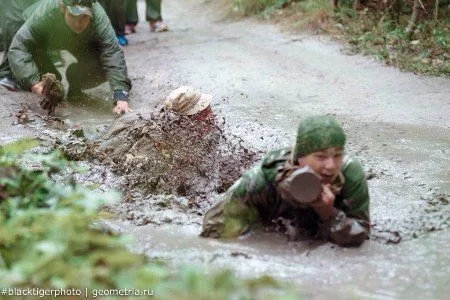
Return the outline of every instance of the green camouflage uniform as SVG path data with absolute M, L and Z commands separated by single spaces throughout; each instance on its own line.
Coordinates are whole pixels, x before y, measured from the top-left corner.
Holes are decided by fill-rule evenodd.
M 15 0 L 13 1 L 5 1 L 1 2 L 0 17 L 0 51 L 6 51 L 9 47 L 14 35 L 24 22 L 23 12 L 30 6 L 39 1 L 40 0 Z M 6 60 L 6 55 L 3 59 Z
M 37 3 L 23 12 L 23 24 L 14 36 L 8 54 L 8 60 L 3 62 L 0 71 L 2 76 L 14 76 L 21 88 L 25 90 L 30 90 L 31 86 L 40 82 L 41 75 L 45 73 L 54 73 L 60 80 L 61 76 L 51 61 L 48 51 L 66 50 L 75 56 L 78 62 L 68 67 L 67 78 L 69 82 L 69 90 L 78 91 L 82 89 L 94 87 L 108 80 L 114 93 L 123 91 L 128 92 L 131 88 L 131 82 L 128 77 L 126 65 L 123 52 L 117 43 L 116 36 L 106 13 L 99 3 L 95 2 L 92 7 L 93 16 L 86 30 L 79 34 L 74 33 L 67 25 L 60 7 L 60 0 L 45 0 Z M 15 15 L 16 11 L 9 11 L 5 13 Z
M 321 222 L 319 217 L 311 207 L 303 206 L 281 198 L 276 182 L 276 177 L 288 165 L 299 157 L 314 152 L 315 148 L 309 146 L 315 142 L 310 133 L 305 139 L 299 133 L 293 154 L 291 149 L 287 148 L 271 151 L 256 165 L 242 176 L 224 195 L 223 199 L 211 207 L 205 215 L 201 237 L 225 238 L 236 237 L 249 231 L 259 222 L 269 227 L 279 217 L 295 220 L 299 227 L 306 229 L 310 235 L 322 238 L 343 246 L 357 246 L 364 242 L 368 237 L 370 229 L 368 188 L 364 172 L 360 163 L 357 159 L 351 156 L 345 156 L 341 169 L 341 176 L 338 176 L 333 185 L 341 189 L 334 202 L 336 214 L 325 222 Z M 332 147 L 337 144 L 343 145 L 343 141 L 322 140 L 321 143 Z M 327 137 L 337 136 L 332 134 Z

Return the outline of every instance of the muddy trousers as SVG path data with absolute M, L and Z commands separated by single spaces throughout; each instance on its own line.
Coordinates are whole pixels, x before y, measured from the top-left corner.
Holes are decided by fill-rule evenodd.
M 103 7 L 106 12 L 115 31 L 116 35 L 124 35 L 125 33 L 126 12 L 127 4 L 128 0 L 100 0 L 99 2 Z
M 106 74 L 99 59 L 99 55 L 95 55 L 95 51 L 91 52 L 88 52 L 81 55 L 74 55 L 78 61 L 75 63 L 70 65 L 67 70 L 66 75 L 69 86 L 67 97 L 68 98 L 80 95 L 82 90 L 85 89 L 93 88 L 107 81 Z
M 157 21 L 162 20 L 161 11 L 161 0 L 146 0 L 146 21 Z M 137 0 L 126 0 L 127 4 L 126 11 L 126 23 L 129 24 L 136 25 L 139 20 L 138 15 L 137 4 Z

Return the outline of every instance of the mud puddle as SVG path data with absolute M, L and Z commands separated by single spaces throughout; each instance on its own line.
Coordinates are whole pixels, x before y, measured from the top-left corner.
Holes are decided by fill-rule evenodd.
M 104 208 L 113 214 L 114 218 L 104 220 L 105 224 L 114 230 L 133 235 L 136 241 L 128 247 L 133 251 L 146 253 L 151 259 L 166 260 L 175 266 L 182 264 L 194 264 L 208 272 L 218 268 L 231 268 L 242 277 L 252 277 L 267 274 L 293 283 L 310 298 L 325 299 L 332 297 L 337 299 L 360 298 L 388 299 L 409 298 L 418 294 L 432 298 L 442 298 L 448 282 L 449 268 L 447 264 L 450 207 L 448 195 L 430 185 L 428 171 L 422 171 L 418 162 L 426 163 L 423 154 L 432 163 L 448 161 L 441 149 L 445 145 L 446 137 L 434 134 L 434 144 L 429 145 L 430 131 L 412 130 L 403 126 L 377 123 L 375 132 L 367 129 L 365 139 L 354 139 L 353 135 L 367 124 L 353 121 L 350 130 L 348 151 L 356 154 L 362 159 L 369 177 L 373 229 L 371 239 L 356 249 L 346 249 L 318 241 L 288 242 L 285 236 L 260 230 L 252 235 L 233 241 L 223 241 L 199 238 L 202 216 L 211 203 L 218 200 L 222 191 L 263 154 L 260 150 L 290 144 L 288 135 L 278 128 L 266 127 L 263 123 L 247 121 L 233 123 L 223 122 L 220 117 L 198 128 L 188 119 L 184 119 L 156 107 L 151 110 L 138 110 L 114 121 L 110 127 L 95 138 L 77 135 L 70 131 L 57 139 L 56 146 L 77 160 L 91 159 L 79 163 L 89 171 L 77 177 L 78 181 L 89 185 L 98 190 L 117 189 L 123 191 L 123 201 L 116 206 Z M 392 141 L 392 136 L 404 131 L 402 139 Z M 399 244 L 393 245 L 397 233 L 404 239 Z M 375 141 L 384 140 L 389 142 L 374 146 Z M 78 147 L 83 150 L 76 155 L 71 154 Z
M 80 126 L 71 127 L 70 131 L 56 130 L 44 122 L 35 122 L 35 131 L 56 133 L 52 147 L 56 147 L 78 161 L 88 171 L 75 177 L 77 181 L 97 191 L 120 190 L 123 194 L 123 201 L 113 207 L 104 208 L 114 216 L 103 221 L 113 230 L 134 236 L 135 242 L 129 245 L 130 250 L 145 254 L 151 259 L 166 260 L 176 268 L 179 264 L 193 264 L 207 272 L 222 268 L 230 268 L 240 276 L 249 278 L 266 274 L 291 282 L 309 299 L 346 299 L 353 298 L 388 299 L 414 299 L 418 295 L 434 299 L 444 299 L 448 290 L 450 269 L 448 259 L 450 233 L 448 229 L 450 213 L 449 198 L 445 191 L 431 186 L 425 171 L 418 164 L 426 153 L 430 162 L 447 162 L 447 157 L 441 153 L 447 138 L 434 134 L 431 147 L 429 131 L 412 130 L 402 126 L 387 124 L 377 124 L 375 132 L 367 131 L 366 139 L 354 139 L 353 135 L 367 124 L 353 121 L 349 136 L 349 152 L 355 153 L 362 159 L 369 178 L 373 232 L 371 239 L 356 249 L 346 249 L 318 241 L 288 242 L 285 236 L 260 229 L 251 235 L 237 240 L 225 241 L 200 238 L 202 215 L 211 203 L 218 200 L 220 192 L 244 170 L 262 155 L 261 149 L 290 144 L 288 135 L 278 128 L 266 127 L 261 122 L 223 123 L 219 114 L 214 122 L 208 124 L 209 129 L 193 130 L 189 121 L 154 108 L 149 111 L 139 110 L 115 120 L 108 112 L 89 112 L 100 116 L 92 121 L 80 119 Z M 399 244 L 388 243 L 392 232 L 399 232 L 403 239 Z M 378 138 L 392 141 L 375 148 L 384 150 L 374 153 L 372 145 Z M 389 135 L 397 135 L 396 131 L 405 132 L 402 138 L 393 142 Z M 98 132 L 92 136 L 75 134 L 80 130 Z M 172 155 L 175 149 L 183 158 Z M 66 113 L 68 121 L 74 112 Z M 446 170 L 435 168 L 438 173 Z M 232 136 L 232 131 L 241 134 Z
M 265 274 L 293 283 L 307 299 L 341 299 L 360 298 L 381 299 L 415 299 L 417 294 L 435 299 L 444 299 L 446 287 L 449 282 L 448 276 L 449 268 L 443 261 L 447 257 L 449 233 L 434 235 L 393 246 L 387 246 L 371 241 L 366 242 L 361 248 L 353 249 L 339 248 L 327 243 L 315 242 L 294 243 L 277 234 L 260 231 L 243 239 L 228 241 L 198 238 L 200 226 L 195 223 L 198 218 L 190 218 L 194 224 L 180 226 L 175 224 L 167 224 L 156 227 L 150 224 L 145 226 L 137 227 L 126 221 L 105 221 L 111 228 L 131 234 L 137 243 L 129 247 L 134 251 L 148 255 L 151 259 L 167 261 L 175 266 L 182 264 L 193 264 L 209 273 L 220 268 L 229 268 L 241 276 L 251 278 Z M 411 255 L 412 248 L 415 254 Z
M 392 181 L 404 180 L 396 168 L 407 171 L 409 163 L 413 163 L 417 156 L 413 154 L 410 162 L 406 155 L 398 165 L 388 164 L 383 155 L 377 157 L 367 153 L 363 144 L 352 143 L 349 148 L 364 158 L 370 181 L 373 231 L 371 239 L 356 249 L 347 249 L 319 241 L 288 242 L 286 236 L 260 229 L 251 235 L 235 240 L 225 241 L 200 238 L 202 215 L 212 202 L 217 201 L 224 181 L 220 179 L 222 171 L 220 161 L 239 161 L 248 166 L 261 156 L 261 152 L 243 147 L 255 139 L 262 141 L 259 145 L 264 148 L 264 141 L 253 134 L 260 124 L 245 127 L 251 130 L 239 140 L 228 139 L 225 133 L 231 130 L 219 127 L 202 134 L 202 140 L 198 136 L 198 131 L 192 130 L 191 122 L 156 109 L 149 113 L 138 111 L 117 120 L 102 136 L 94 154 L 106 153 L 107 158 L 100 161 L 82 162 L 89 170 L 86 174 L 79 176 L 78 181 L 96 185 L 99 190 L 110 188 L 120 189 L 124 195 L 122 203 L 106 208 L 115 218 L 103 220 L 112 230 L 133 235 L 136 241 L 128 246 L 133 251 L 146 254 L 151 259 L 166 260 L 175 267 L 181 264 L 193 264 L 207 272 L 220 268 L 230 268 L 242 277 L 253 277 L 267 274 L 293 283 L 306 297 L 314 299 L 345 299 L 352 298 L 394 299 L 413 298 L 418 294 L 432 298 L 443 298 L 449 279 L 450 270 L 447 264 L 450 214 L 447 195 L 442 193 L 426 184 L 407 188 L 411 191 L 407 197 L 404 191 L 405 186 L 392 185 Z M 389 243 L 393 233 L 399 233 L 404 240 L 398 244 Z M 239 169 L 234 170 L 228 180 L 238 177 Z M 391 151 L 397 151 L 395 143 L 387 149 L 387 156 Z M 412 173 L 411 180 L 419 181 L 421 175 Z M 174 155 L 173 150 L 183 155 L 183 160 Z M 273 143 L 268 138 L 266 147 Z M 153 175 L 160 177 L 154 182 Z
M 165 190 L 166 195 L 144 192 L 139 185 L 126 193 L 125 201 L 110 209 L 118 218 L 104 221 L 113 230 L 134 235 L 135 243 L 128 245 L 133 251 L 146 253 L 150 258 L 167 260 L 176 266 L 180 264 L 194 264 L 208 272 L 218 268 L 230 268 L 242 277 L 251 277 L 268 274 L 280 279 L 293 282 L 310 299 L 347 299 L 351 297 L 381 299 L 415 298 L 417 294 L 433 298 L 443 298 L 449 279 L 448 275 L 450 271 L 447 262 L 450 216 L 449 196 L 438 189 L 430 186 L 421 172 L 413 172 L 416 162 L 421 159 L 420 147 L 402 147 L 403 142 L 418 146 L 423 138 L 429 135 L 425 134 L 404 135 L 405 139 L 381 147 L 386 149 L 382 155 L 374 155 L 363 141 L 351 141 L 348 150 L 360 156 L 368 173 L 371 196 L 372 227 L 372 238 L 357 249 L 346 249 L 318 241 L 288 242 L 285 236 L 273 232 L 269 233 L 261 229 L 252 235 L 237 240 L 225 241 L 200 238 L 202 216 L 208 205 L 220 197 L 216 188 L 205 189 L 198 199 L 200 188 L 192 186 L 186 193 Z M 271 138 L 261 139 L 256 133 L 265 128 L 261 124 L 248 122 L 249 126 L 241 126 L 242 145 L 252 144 L 261 149 L 277 144 L 284 139 L 283 135 L 277 135 L 277 129 L 266 128 L 273 133 Z M 130 138 L 131 143 L 119 153 L 124 157 L 130 152 L 142 136 L 142 129 L 149 125 L 149 121 L 144 119 L 118 132 Z M 392 135 L 393 129 L 406 130 L 397 126 L 379 125 L 375 136 L 381 132 Z M 138 179 L 147 169 L 129 168 L 128 174 Z M 446 161 L 446 157 L 441 157 L 441 151 L 428 158 L 433 161 Z M 439 138 L 435 136 L 435 149 L 441 149 L 442 145 Z M 404 150 L 411 155 L 398 155 L 399 147 Z M 392 156 L 395 152 L 402 161 L 394 161 Z M 410 179 L 407 185 L 392 184 Z M 399 234 L 403 239 L 400 243 L 395 239 Z M 234 131 L 228 127 L 223 132 Z M 352 123 L 357 127 L 365 124 Z M 422 183 L 413 186 L 413 182 Z M 131 132 L 140 133 L 134 136 Z M 175 179 L 173 183 L 181 183 Z M 429 148 L 423 151 L 430 152 Z

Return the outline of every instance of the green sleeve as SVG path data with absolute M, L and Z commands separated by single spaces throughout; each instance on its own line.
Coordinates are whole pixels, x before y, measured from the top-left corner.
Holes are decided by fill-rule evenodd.
M 45 1 L 36 4 L 34 12 L 20 28 L 15 35 L 8 52 L 8 61 L 14 76 L 20 86 L 25 90 L 30 90 L 32 86 L 40 81 L 40 75 L 32 54 L 33 50 L 40 47 L 41 35 L 44 33 L 45 21 L 53 9 L 57 8 L 57 1 Z
M 258 212 L 255 206 L 251 204 L 254 196 L 259 194 L 265 189 L 265 178 L 261 166 L 261 162 L 247 172 L 231 186 L 224 195 L 222 199 L 210 208 L 205 214 L 201 236 L 217 238 L 227 238 L 236 237 L 243 234 L 251 229 L 259 220 Z
M 8 59 L 11 69 L 18 84 L 25 90 L 30 90 L 32 86 L 40 82 L 40 75 L 37 67 L 35 63 L 31 52 L 28 52 L 28 48 L 36 47 L 37 43 L 32 35 L 29 27 L 25 25 L 16 33 L 8 53 Z
M 100 50 L 100 61 L 105 71 L 112 90 L 120 90 L 129 91 L 131 88 L 131 82 L 128 76 L 127 67 L 122 49 L 119 47 L 114 30 L 107 15 L 102 6 L 98 3 L 94 3 L 93 8 L 93 20 L 92 20 L 97 41 L 98 41 Z
M 365 173 L 359 160 L 352 156 L 348 156 L 345 160 L 342 168 L 342 172 L 345 178 L 345 182 L 343 187 L 342 194 L 343 199 L 345 199 L 348 207 L 348 211 L 344 211 L 347 215 L 352 216 L 359 216 L 363 215 L 369 217 L 369 204 L 370 200 L 367 182 L 366 178 Z
M 277 169 L 285 164 L 286 158 L 290 153 L 288 147 L 276 150 L 270 151 L 261 161 L 245 173 L 233 185 L 224 195 L 223 199 L 217 203 L 207 211 L 204 218 L 202 236 L 215 237 L 236 237 L 252 229 L 252 227 L 261 221 L 265 220 L 267 215 L 271 215 L 273 211 L 277 211 L 279 203 L 275 200 L 279 198 L 273 187 Z

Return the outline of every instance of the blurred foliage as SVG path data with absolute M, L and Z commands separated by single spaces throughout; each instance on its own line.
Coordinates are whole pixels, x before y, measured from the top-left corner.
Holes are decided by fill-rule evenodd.
M 24 140 L 0 148 L 0 287 L 46 288 L 109 289 L 126 289 L 152 290 L 159 299 L 256 299 L 274 296 L 283 299 L 299 299 L 289 290 L 285 290 L 269 277 L 251 280 L 243 280 L 236 277 L 229 271 L 216 271 L 211 274 L 206 274 L 200 270 L 190 267 L 184 267 L 174 272 L 166 264 L 154 261 L 150 263 L 145 256 L 132 253 L 127 250 L 126 245 L 132 242 L 129 238 L 111 233 L 98 218 L 98 211 L 103 204 L 116 202 L 121 197 L 116 193 L 96 193 L 75 184 L 68 186 L 59 185 L 49 180 L 49 174 L 61 170 L 74 167 L 57 152 L 44 155 L 25 152 L 36 145 L 34 140 Z
M 352 52 L 370 55 L 379 60 L 404 70 L 412 71 L 417 73 L 450 76 L 450 0 L 424 0 L 419 2 L 420 6 L 415 24 L 409 32 L 408 27 L 412 19 L 413 1 L 390 0 L 386 1 L 376 0 L 361 0 L 359 5 L 355 5 L 358 1 L 343 0 L 337 2 L 337 7 L 332 6 L 332 1 L 324 0 L 233 0 L 233 7 L 235 11 L 241 11 L 244 15 L 259 14 L 266 18 L 273 18 L 284 24 L 291 29 L 306 27 L 316 33 L 328 33 L 337 38 L 346 40 Z M 358 10 L 353 9 L 358 6 Z
M 233 0 L 233 2 L 232 6 L 234 11 L 243 13 L 245 15 L 249 15 L 259 13 L 266 9 L 271 7 L 273 6 L 278 2 L 284 2 L 284 0 Z
M 329 26 L 323 30 L 339 38 L 346 39 L 353 51 L 369 55 L 390 65 L 395 66 L 403 70 L 412 71 L 417 73 L 437 75 L 450 76 L 450 17 L 438 21 L 433 19 L 421 20 L 412 32 L 407 32 L 406 28 L 410 18 L 409 14 L 404 14 L 396 18 L 388 13 L 382 13 L 367 9 L 359 13 L 350 13 L 342 9 L 333 15 Z

